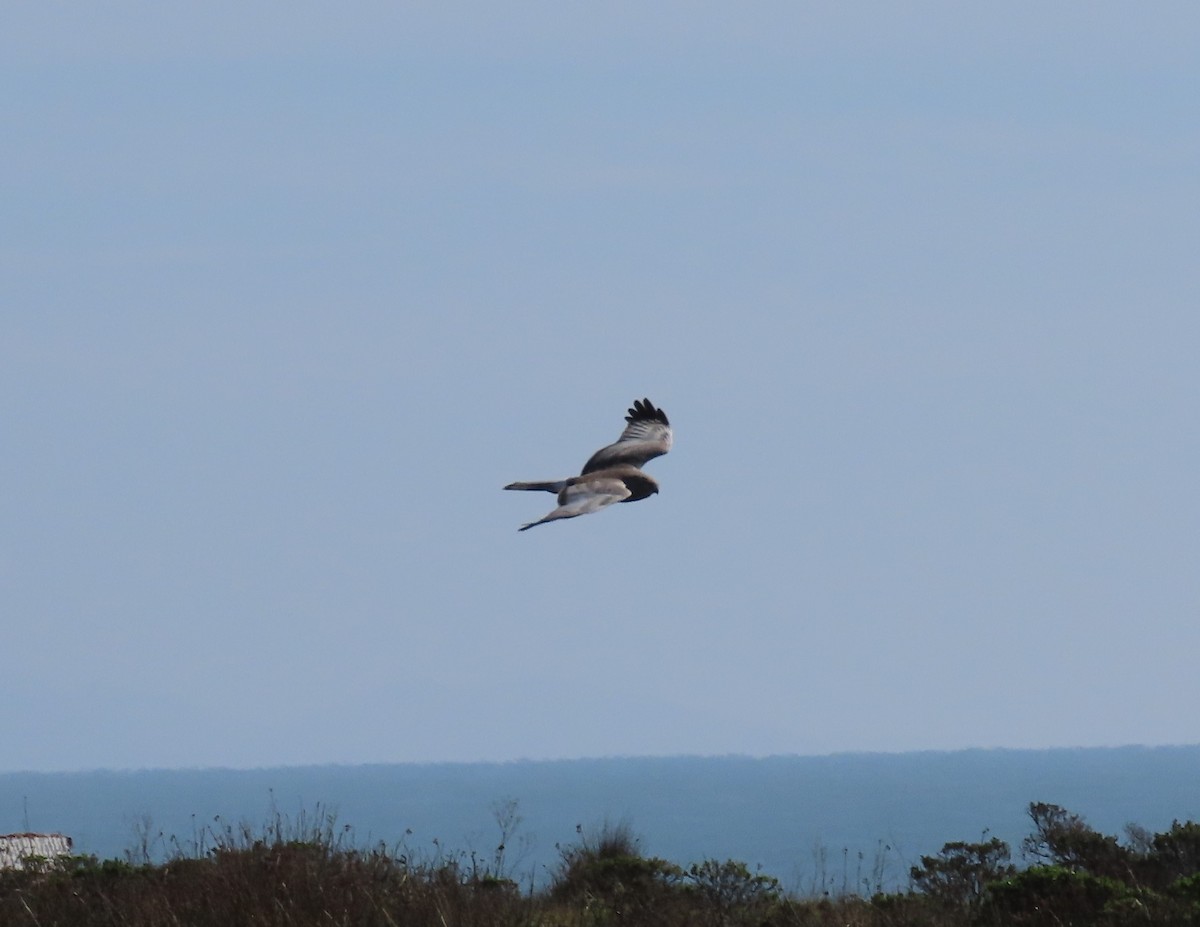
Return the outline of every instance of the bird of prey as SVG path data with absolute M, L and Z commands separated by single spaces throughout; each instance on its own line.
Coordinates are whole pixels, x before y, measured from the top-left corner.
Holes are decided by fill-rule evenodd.
M 514 482 L 505 486 L 505 490 L 537 490 L 557 493 L 558 507 L 540 519 L 520 526 L 520 531 L 555 520 L 575 517 L 597 511 L 614 503 L 639 501 L 659 492 L 658 482 L 639 468 L 648 461 L 665 454 L 672 448 L 673 434 L 666 414 L 647 399 L 635 400 L 625 417 L 627 424 L 617 441 L 595 452 L 584 466 L 579 476 L 556 481 Z

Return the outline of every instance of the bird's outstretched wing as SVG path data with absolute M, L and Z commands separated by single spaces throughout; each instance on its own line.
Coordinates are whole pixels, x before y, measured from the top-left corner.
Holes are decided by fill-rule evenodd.
M 671 448 L 673 441 L 673 433 L 666 415 L 661 409 L 657 409 L 648 399 L 634 401 L 626 417 L 627 425 L 616 442 L 597 451 L 584 466 L 580 474 L 585 474 L 619 464 L 628 464 L 639 468 L 652 458 L 666 454 Z
M 582 479 L 564 488 L 558 497 L 559 506 L 539 520 L 521 526 L 519 530 L 523 531 L 540 524 L 560 519 L 570 518 L 590 513 L 629 498 L 632 493 L 620 479 L 609 477 L 599 477 L 592 479 Z

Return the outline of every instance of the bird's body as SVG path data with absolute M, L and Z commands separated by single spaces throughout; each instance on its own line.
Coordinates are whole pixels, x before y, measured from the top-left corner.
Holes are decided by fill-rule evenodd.
M 639 468 L 646 462 L 668 452 L 673 444 L 673 433 L 665 413 L 646 400 L 635 401 L 626 418 L 627 425 L 617 442 L 599 450 L 585 464 L 579 476 L 553 481 L 515 482 L 503 487 L 510 490 L 546 491 L 556 493 L 558 506 L 541 519 L 521 526 L 522 531 L 543 523 L 590 513 L 615 503 L 638 501 L 659 492 L 658 482 Z

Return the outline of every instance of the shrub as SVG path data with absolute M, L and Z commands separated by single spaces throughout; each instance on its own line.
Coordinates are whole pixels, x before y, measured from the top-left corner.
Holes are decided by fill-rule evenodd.
M 1058 866 L 1036 866 L 989 886 L 985 908 L 987 914 L 1003 924 L 1055 927 L 1070 924 L 1096 924 L 1107 911 L 1113 911 L 1123 907 L 1140 909 L 1143 904 L 1141 893 L 1118 880 Z
M 1044 865 L 1056 866 L 1075 871 L 1085 871 L 1094 875 L 1121 879 L 1129 877 L 1134 861 L 1134 853 L 1120 845 L 1116 837 L 1101 834 L 1087 825 L 1081 817 L 1053 804 L 1034 802 L 1029 807 L 1029 815 L 1034 824 L 1035 833 L 1023 841 L 1022 848 L 1026 857 Z
M 988 884 L 1012 876 L 1016 871 L 1010 860 L 1010 850 L 1007 843 L 993 837 L 990 841 L 976 843 L 954 842 L 945 844 L 937 856 L 921 856 L 921 866 L 911 867 L 910 876 L 917 890 L 943 904 L 958 907 L 967 906 L 978 902 Z
M 1168 831 L 1153 836 L 1146 866 L 1146 877 L 1158 884 L 1165 885 L 1200 872 L 1200 824 L 1193 822 L 1181 823 L 1176 820 Z
M 640 843 L 626 823 L 614 825 L 606 823 L 595 838 L 584 835 L 581 827 L 576 830 L 582 837 L 580 843 L 561 849 L 562 861 L 550 887 L 550 897 L 556 901 L 582 904 L 586 910 L 599 906 L 620 917 L 636 912 L 643 913 L 666 907 L 676 894 L 682 875 L 680 868 L 662 859 L 644 857 L 640 850 Z
M 751 872 L 744 863 L 731 860 L 723 862 L 706 860 L 698 864 L 694 864 L 682 875 L 687 889 L 698 904 L 704 920 L 717 924 L 733 923 L 736 914 L 739 919 L 756 923 L 781 897 L 778 879 L 756 872 Z

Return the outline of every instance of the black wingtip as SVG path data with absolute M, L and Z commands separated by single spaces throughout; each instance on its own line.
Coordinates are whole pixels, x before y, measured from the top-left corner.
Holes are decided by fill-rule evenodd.
M 656 409 L 651 401 L 647 397 L 640 400 L 635 400 L 626 417 L 626 421 L 631 423 L 635 421 L 651 420 L 660 422 L 665 425 L 670 425 L 669 421 L 664 411 L 660 409 Z

